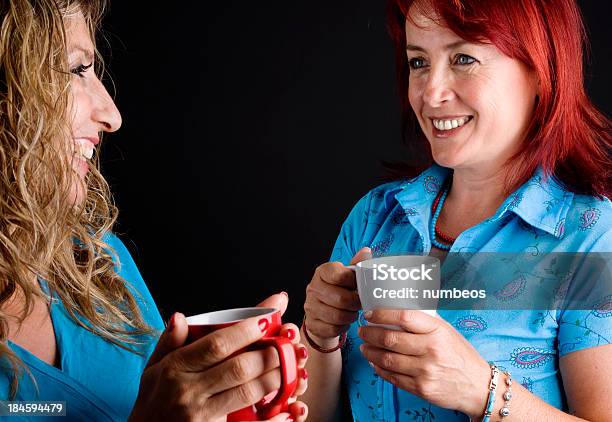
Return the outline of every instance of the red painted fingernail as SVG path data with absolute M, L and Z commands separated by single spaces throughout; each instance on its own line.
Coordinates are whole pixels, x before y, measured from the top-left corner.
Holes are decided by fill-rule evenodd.
M 288 329 L 284 334 L 284 336 L 290 340 L 294 340 L 296 337 L 296 332 L 292 329 Z
M 167 327 L 166 329 L 168 333 L 172 332 L 176 326 L 176 318 L 177 312 L 173 313 L 168 322 Z
M 306 347 L 301 347 L 298 351 L 298 356 L 300 359 L 304 359 L 304 360 L 308 358 L 308 352 Z
M 308 373 L 306 369 L 304 368 L 300 368 L 299 375 L 302 379 L 307 380 L 308 378 Z
M 259 327 L 262 332 L 266 332 L 267 329 L 269 325 L 269 321 L 266 319 L 264 318 L 258 321 L 258 323 Z
M 301 407 L 300 410 L 300 416 L 304 416 L 306 413 L 306 409 L 305 407 Z

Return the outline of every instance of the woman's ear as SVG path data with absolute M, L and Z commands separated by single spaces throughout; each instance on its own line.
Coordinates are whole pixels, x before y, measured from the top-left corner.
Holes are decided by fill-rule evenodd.
M 540 103 L 541 93 L 541 82 L 535 70 L 530 71 L 530 79 L 532 90 L 534 94 L 533 109 L 534 113 Z
M 541 81 L 535 71 L 533 71 L 532 74 L 533 82 L 536 93 L 536 98 L 539 98 L 541 95 Z

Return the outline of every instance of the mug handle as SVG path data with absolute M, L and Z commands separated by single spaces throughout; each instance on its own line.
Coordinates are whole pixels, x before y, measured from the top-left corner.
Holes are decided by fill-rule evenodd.
M 256 405 L 258 409 L 258 414 L 264 420 L 272 418 L 280 413 L 288 410 L 288 400 L 294 394 L 298 384 L 298 375 L 297 360 L 294 347 L 290 340 L 284 337 L 271 337 L 261 339 L 258 344 L 271 346 L 275 347 L 279 355 L 281 375 L 281 385 L 276 395 L 271 402 L 266 404 Z

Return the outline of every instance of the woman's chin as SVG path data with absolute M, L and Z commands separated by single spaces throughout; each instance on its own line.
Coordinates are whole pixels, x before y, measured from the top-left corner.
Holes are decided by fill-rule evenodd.
M 478 162 L 476 159 L 482 157 L 478 150 L 472 142 L 468 144 L 454 145 L 440 145 L 433 144 L 431 150 L 434 161 L 440 166 L 454 169 L 472 167 Z
M 89 171 L 89 164 L 84 160 L 81 159 L 77 160 L 73 160 L 72 165 L 73 171 L 72 176 L 73 178 L 68 197 L 69 203 L 75 206 L 82 204 L 86 196 L 86 184 L 85 180 L 87 176 L 87 172 Z
M 453 168 L 459 167 L 462 163 L 461 159 L 458 155 L 449 152 L 437 153 L 433 152 L 433 157 L 434 161 L 439 165 L 443 167 L 449 168 Z
M 69 191 L 68 196 L 69 203 L 73 206 L 77 206 L 82 204 L 86 196 L 86 192 L 85 183 L 80 176 L 75 175 L 75 178 L 79 176 L 79 180 L 73 180 Z

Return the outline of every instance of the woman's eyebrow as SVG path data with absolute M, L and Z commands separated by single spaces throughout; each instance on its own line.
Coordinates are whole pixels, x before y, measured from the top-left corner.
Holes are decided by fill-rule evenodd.
M 465 44 L 470 44 L 466 41 L 462 40 L 461 41 L 457 41 L 446 45 L 442 48 L 445 50 L 450 50 L 461 46 Z M 426 52 L 426 50 L 422 47 L 410 44 L 406 44 L 406 50 L 410 50 L 417 51 Z
M 80 52 L 84 54 L 86 60 L 91 61 L 93 61 L 94 57 L 94 55 L 93 50 L 87 48 L 79 45 L 73 45 L 68 47 L 69 56 L 70 55 L 72 55 L 78 52 Z

